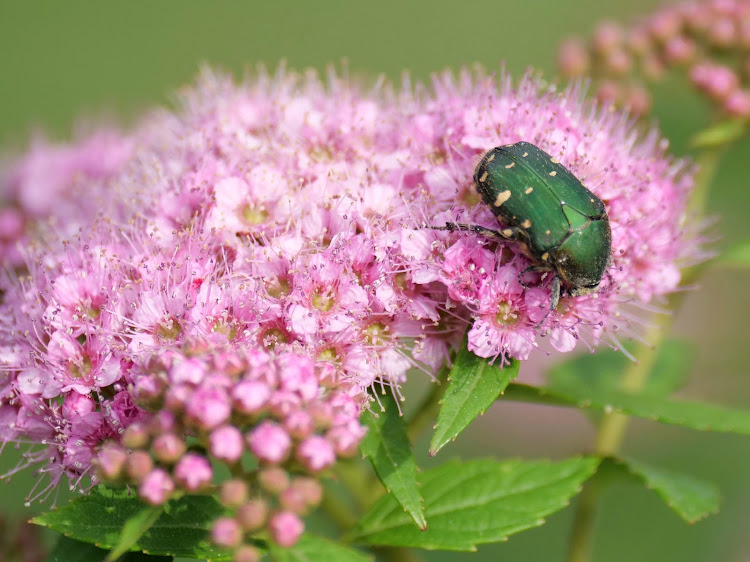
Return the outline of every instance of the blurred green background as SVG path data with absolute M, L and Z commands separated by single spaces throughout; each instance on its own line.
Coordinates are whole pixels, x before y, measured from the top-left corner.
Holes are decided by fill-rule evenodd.
M 67 139 L 75 128 L 103 119 L 127 126 L 148 106 L 168 104 L 173 90 L 192 80 L 201 63 L 210 63 L 238 74 L 262 61 L 272 68 L 285 58 L 291 68 L 318 67 L 348 59 L 349 73 L 371 78 L 382 72 L 396 81 L 405 68 L 417 79 L 427 79 L 431 72 L 477 62 L 494 69 L 503 60 L 515 76 L 531 65 L 553 77 L 556 48 L 562 38 L 572 33 L 589 34 L 598 20 L 611 19 L 627 22 L 658 5 L 648 0 L 612 3 L 593 0 L 461 1 L 435 0 L 362 2 L 323 0 L 315 2 L 192 2 L 175 0 L 114 2 L 16 2 L 0 1 L 0 147 L 22 150 L 32 130 L 42 129 L 55 139 Z M 725 496 L 720 514 L 689 527 L 651 493 L 635 486 L 617 486 L 606 497 L 598 522 L 594 560 L 618 562 L 678 560 L 682 562 L 750 561 L 750 439 L 735 436 L 706 434 L 640 421 L 633 423 L 624 450 L 630 455 L 717 482 Z M 745 408 L 750 407 L 750 389 L 746 353 L 750 304 L 744 271 L 711 271 L 701 280 L 699 289 L 690 295 L 675 321 L 674 334 L 691 339 L 697 351 L 691 384 L 683 395 Z M 496 456 L 560 457 L 589 448 L 593 433 L 584 416 L 565 410 L 500 403 L 439 455 Z M 722 217 L 716 228 L 719 250 L 749 235 L 750 191 L 747 183 L 750 142 L 743 142 L 728 153 L 710 196 L 709 211 Z M 428 553 L 425 560 L 562 561 L 571 515 L 570 508 L 540 528 L 517 535 L 505 544 L 484 546 L 476 554 Z M 686 154 L 688 136 L 707 124 L 707 111 L 679 80 L 669 80 L 657 88 L 654 115 L 676 153 Z M 19 512 L 32 478 L 28 475 L 3 491 L 1 503 L 4 512 Z

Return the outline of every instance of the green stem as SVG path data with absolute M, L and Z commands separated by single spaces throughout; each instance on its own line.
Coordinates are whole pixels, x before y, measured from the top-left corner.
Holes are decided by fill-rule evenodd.
M 669 332 L 675 315 L 685 296 L 685 292 L 673 294 L 669 300 L 671 314 L 663 314 L 656 317 L 654 323 L 645 335 L 644 342 L 638 346 L 634 354 L 639 360 L 630 364 L 620 382 L 620 387 L 628 392 L 637 393 L 643 389 L 654 366 L 658 350 Z M 603 486 L 595 480 L 586 484 L 577 501 L 567 562 L 589 562 L 592 550 L 596 515 Z M 705 149 L 697 159 L 699 169 L 696 175 L 695 186 L 686 215 L 686 221 L 702 215 L 708 198 L 709 189 L 718 167 L 719 162 L 729 145 L 723 144 Z M 593 451 L 600 457 L 616 456 L 624 440 L 629 420 L 627 415 L 615 412 L 603 414 L 598 425 Z M 702 270 L 701 266 L 683 271 L 683 283 L 694 281 Z
M 592 548 L 593 539 L 596 514 L 600 491 L 600 484 L 593 482 L 589 482 L 585 487 L 577 499 L 575 519 L 567 558 L 568 562 L 588 562 Z
M 725 144 L 705 149 L 698 157 L 696 161 L 698 168 L 695 178 L 695 187 L 693 191 L 686 216 L 688 220 L 696 216 L 702 216 L 705 210 L 712 181 L 715 177 L 719 162 L 728 149 L 730 145 Z

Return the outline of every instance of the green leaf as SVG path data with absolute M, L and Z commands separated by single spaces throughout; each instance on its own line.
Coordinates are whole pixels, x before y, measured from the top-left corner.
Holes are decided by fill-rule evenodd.
M 750 268 L 750 239 L 739 242 L 734 245 L 716 259 L 715 264 L 727 268 L 745 269 Z
M 321 537 L 304 533 L 297 544 L 290 548 L 284 548 L 271 544 L 270 548 L 274 562 L 371 562 L 373 558 L 364 554 L 359 551 L 333 542 Z
M 572 386 L 593 388 L 599 391 L 618 390 L 623 371 L 633 363 L 622 352 L 613 350 L 605 350 L 596 353 L 578 356 L 555 366 L 547 375 L 551 388 Z M 685 385 L 694 357 L 693 347 L 683 340 L 666 340 L 660 348 L 653 369 L 641 394 L 657 396 L 666 396 Z
M 161 506 L 148 506 L 127 520 L 123 526 L 118 542 L 111 551 L 105 562 L 112 562 L 116 560 L 125 553 L 129 551 L 144 534 L 156 521 L 161 514 L 163 510 Z
M 490 365 L 486 359 L 476 356 L 464 345 L 459 353 L 449 376 L 449 384 L 441 401 L 441 407 L 430 446 L 430 454 L 434 455 L 446 444 L 457 436 L 480 414 L 485 412 L 505 389 L 511 380 L 517 376 L 520 363 L 514 359 L 502 369 L 495 365 Z
M 644 482 L 648 488 L 652 489 L 676 512 L 689 523 L 693 523 L 709 515 L 718 512 L 720 497 L 718 490 L 713 484 L 690 476 L 650 465 L 627 457 L 621 461 L 624 468 Z
M 231 560 L 231 555 L 213 545 L 208 536 L 213 521 L 224 513 L 222 508 L 214 498 L 207 496 L 185 496 L 177 500 L 170 501 L 163 507 L 163 511 L 150 528 L 133 544 L 132 548 L 151 554 L 222 560 Z M 142 513 L 146 505 L 126 490 L 114 490 L 99 485 L 87 495 L 73 501 L 67 505 L 36 517 L 33 522 L 53 529 L 69 537 L 110 550 L 120 544 L 120 535 L 127 522 Z
M 53 550 L 46 559 L 46 562 L 103 562 L 110 552 L 99 548 L 91 544 L 79 541 L 63 536 L 57 542 Z M 174 558 L 170 556 L 153 556 L 145 554 L 141 552 L 130 552 L 119 558 L 118 562 L 171 562 Z
M 565 507 L 572 496 L 578 492 L 583 482 L 593 474 L 599 462 L 597 458 L 575 458 L 558 462 L 517 460 L 501 462 L 489 459 L 466 462 L 451 461 L 439 467 L 424 472 L 422 489 L 429 526 L 426 531 L 420 531 L 392 496 L 383 496 L 361 520 L 352 533 L 352 539 L 360 543 L 462 551 L 476 550 L 477 545 L 505 540 L 508 535 L 543 524 L 543 518 Z
M 631 394 L 626 392 L 587 385 L 581 381 L 568 380 L 564 382 L 557 379 L 552 387 L 537 389 L 541 395 L 551 396 L 582 408 L 592 408 L 610 412 L 619 412 L 630 415 L 704 431 L 750 434 L 750 411 L 739 410 L 692 401 L 671 399 L 657 396 Z
M 412 517 L 417 526 L 423 529 L 427 526 L 423 511 L 422 499 L 419 492 L 418 469 L 407 434 L 406 425 L 394 399 L 387 396 L 380 399 L 382 410 L 377 417 L 371 412 L 366 412 L 361 420 L 369 427 L 367 435 L 360 445 L 360 450 L 371 462 L 378 476 L 386 488 Z
M 744 121 L 734 119 L 721 122 L 701 131 L 693 136 L 690 142 L 692 148 L 702 149 L 719 147 L 735 141 L 742 137 L 746 130 L 746 125 Z

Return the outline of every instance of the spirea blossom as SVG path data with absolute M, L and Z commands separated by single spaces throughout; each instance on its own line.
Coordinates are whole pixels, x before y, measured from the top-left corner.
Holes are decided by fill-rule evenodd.
M 430 87 L 376 85 L 369 91 L 331 73 L 325 83 L 312 73 L 301 76 L 280 71 L 274 76 L 261 72 L 242 84 L 208 72 L 183 95 L 176 111 L 157 111 L 115 146 L 107 174 L 76 174 L 76 189 L 51 192 L 45 220 L 36 219 L 33 238 L 17 249 L 28 271 L 7 276 L 0 313 L 0 353 L 4 365 L 0 388 L 0 440 L 43 447 L 25 453 L 29 464 L 41 464 L 54 483 L 66 475 L 74 485 L 90 472 L 92 459 L 99 455 L 100 477 L 140 483 L 139 492 L 152 503 L 166 501 L 173 490 L 206 486 L 208 465 L 192 457 L 187 466 L 203 466 L 194 479 L 181 463 L 191 454 L 169 441 L 197 438 L 211 460 L 232 464 L 251 453 L 263 469 L 292 467 L 311 475 L 323 472 L 339 457 L 354 454 L 364 432 L 358 420 L 370 387 L 398 387 L 412 368 L 432 375 L 447 362 L 467 331 L 470 350 L 501 363 L 510 358 L 524 359 L 545 340 L 558 351 L 570 351 L 580 342 L 618 346 L 617 332 L 628 333 L 631 310 L 646 309 L 679 286 L 680 267 L 699 257 L 684 209 L 693 182 L 688 169 L 665 154 L 665 145 L 655 132 L 641 134 L 625 117 L 589 104 L 576 87 L 560 92 L 529 75 L 514 86 L 508 77 L 467 71 L 436 76 Z M 473 167 L 492 146 L 529 141 L 558 159 L 606 204 L 612 229 L 612 262 L 596 294 L 564 298 L 550 311 L 552 277 L 531 273 L 520 283 L 519 274 L 531 264 L 517 244 L 428 228 L 455 221 L 497 228 L 497 221 L 472 188 Z M 298 536 L 295 492 L 281 499 L 267 491 L 262 519 L 284 543 Z M 33 190 L 48 162 L 38 149 L 14 168 L 15 194 Z M 126 461 L 102 445 L 122 442 L 131 450 Z M 161 434 L 173 436 L 157 444 L 151 440 Z

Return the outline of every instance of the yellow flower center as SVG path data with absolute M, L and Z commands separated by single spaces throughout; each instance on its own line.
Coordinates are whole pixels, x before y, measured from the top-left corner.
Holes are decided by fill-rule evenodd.
M 498 303 L 496 316 L 495 318 L 498 325 L 507 326 L 514 326 L 518 323 L 519 317 L 513 310 L 509 302 L 503 301 Z
M 265 209 L 251 205 L 247 205 L 242 209 L 241 216 L 245 222 L 250 225 L 256 225 L 263 224 L 268 218 L 268 213 Z

